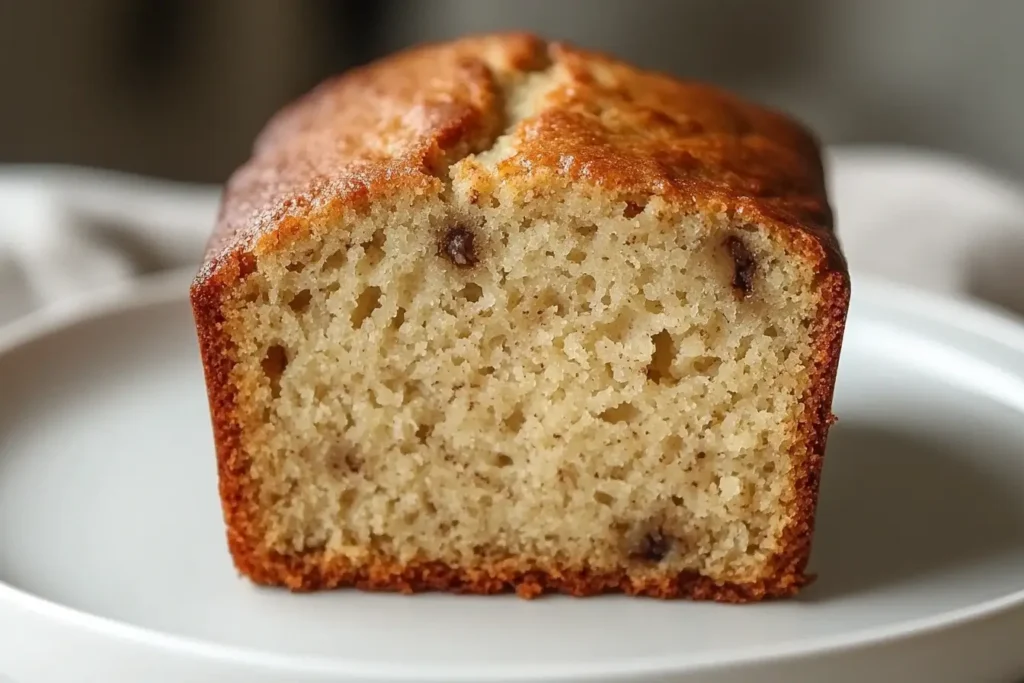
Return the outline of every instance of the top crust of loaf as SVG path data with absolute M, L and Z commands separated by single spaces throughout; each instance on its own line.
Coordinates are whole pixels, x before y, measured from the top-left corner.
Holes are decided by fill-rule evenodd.
M 496 169 L 501 182 L 528 190 L 558 177 L 628 197 L 662 196 L 666 201 L 733 214 L 777 230 L 824 270 L 845 272 L 845 263 L 834 234 L 817 143 L 808 131 L 785 116 L 741 100 L 716 88 L 634 68 L 608 56 L 522 34 L 480 36 L 409 50 L 329 80 L 273 118 L 255 142 L 251 159 L 228 182 L 220 215 L 197 284 L 213 277 L 221 264 L 248 252 L 273 248 L 275 234 L 301 230 L 301 222 L 362 207 L 403 187 L 427 189 L 440 182 L 451 162 L 486 149 L 503 133 L 511 133 L 510 151 Z M 546 69 L 562 69 L 562 80 L 522 121 L 507 121 L 502 85 L 525 74 Z
M 274 117 L 256 141 L 251 158 L 227 183 L 217 224 L 191 292 L 217 444 L 222 500 L 234 555 L 257 569 L 258 520 L 230 375 L 234 362 L 232 345 L 222 328 L 224 304 L 254 267 L 257 258 L 366 208 L 394 194 L 436 194 L 451 190 L 453 177 L 477 188 L 493 182 L 524 201 L 538 193 L 556 192 L 568 185 L 640 204 L 655 196 L 678 211 L 717 215 L 760 226 L 783 241 L 815 272 L 821 294 L 812 361 L 815 370 L 798 439 L 807 458 L 798 476 L 796 512 L 766 585 L 713 589 L 712 598 L 741 600 L 791 592 L 804 581 L 821 459 L 831 415 L 831 399 L 849 294 L 847 267 L 834 233 L 817 142 L 804 128 L 782 115 L 745 102 L 715 88 L 640 70 L 607 56 L 519 33 L 476 37 L 410 50 L 330 80 Z M 554 86 L 522 102 L 510 102 L 508 95 L 534 72 L 552 73 Z

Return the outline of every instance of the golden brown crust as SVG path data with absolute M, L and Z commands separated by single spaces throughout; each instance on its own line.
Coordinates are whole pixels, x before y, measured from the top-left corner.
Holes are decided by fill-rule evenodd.
M 778 114 L 744 102 L 717 89 L 635 69 L 605 56 L 521 34 L 479 37 L 408 51 L 327 82 L 274 118 L 256 142 L 251 160 L 229 180 L 216 229 L 191 294 L 208 388 L 217 451 L 220 488 L 230 548 L 238 569 L 255 580 L 305 589 L 343 585 L 400 590 L 435 589 L 492 592 L 514 586 L 524 595 L 541 588 L 582 595 L 614 590 L 646 595 L 741 601 L 788 595 L 804 584 L 820 472 L 849 291 L 845 263 L 834 234 L 817 143 L 801 126 Z M 452 162 L 490 147 L 500 134 L 507 134 L 512 154 L 498 162 L 497 179 L 511 185 L 539 187 L 570 182 L 631 200 L 658 196 L 681 211 L 719 213 L 768 229 L 790 244 L 818 273 L 821 296 L 811 390 L 805 398 L 798 446 L 801 453 L 791 518 L 769 576 L 748 584 L 721 584 L 689 575 L 638 582 L 621 574 L 593 574 L 583 570 L 521 568 L 514 565 L 468 570 L 429 564 L 396 565 L 382 560 L 362 569 L 312 553 L 298 558 L 275 556 L 262 548 L 255 483 L 251 480 L 230 378 L 235 351 L 221 326 L 224 301 L 252 269 L 256 255 L 306 230 L 309 223 L 359 209 L 396 191 L 440 192 Z M 511 78 L 545 68 L 556 83 L 537 110 L 507 131 L 503 90 Z
M 817 369 L 816 376 L 811 377 L 809 391 L 803 399 L 803 415 L 800 423 L 796 447 L 799 460 L 793 481 L 794 499 L 790 505 L 793 512 L 791 520 L 784 530 L 779 544 L 781 549 L 773 559 L 771 575 L 777 577 L 804 577 L 810 554 L 822 466 L 829 429 L 836 419 L 831 410 L 833 395 L 850 296 L 850 284 L 847 272 L 836 271 L 823 275 L 820 284 L 821 297 L 818 315 L 811 333 L 816 342 L 812 352 L 812 367 Z
M 776 576 L 748 583 L 716 582 L 691 571 L 672 576 L 654 575 L 648 578 L 631 577 L 623 571 L 600 572 L 576 568 L 545 568 L 520 560 L 484 564 L 470 569 L 452 567 L 439 562 L 398 562 L 381 558 L 354 565 L 342 557 L 335 558 L 325 565 L 316 555 L 277 555 L 250 563 L 255 557 L 245 556 L 238 568 L 257 584 L 285 587 L 295 591 L 309 591 L 342 587 L 352 587 L 362 590 L 408 593 L 435 591 L 476 594 L 495 594 L 513 592 L 523 598 L 534 598 L 546 593 L 560 593 L 577 597 L 585 597 L 614 592 L 664 599 L 682 598 L 737 603 L 792 596 L 807 582 L 805 576 Z
M 516 154 L 503 162 L 499 173 L 503 182 L 530 175 L 534 180 L 556 175 L 629 196 L 660 196 L 700 208 L 712 205 L 782 231 L 811 237 L 807 243 L 832 270 L 843 270 L 844 261 L 834 236 L 817 143 L 804 128 L 780 114 L 744 101 L 706 84 L 682 82 L 661 74 L 639 70 L 605 56 L 526 35 L 514 34 L 472 38 L 407 51 L 329 80 L 272 119 L 255 143 L 252 158 L 230 179 L 199 282 L 210 276 L 227 253 L 253 249 L 255 240 L 278 230 L 283 222 L 309 220 L 326 211 L 360 207 L 403 186 L 431 187 L 445 163 L 490 146 L 504 125 L 501 79 L 545 67 L 557 71 L 561 81 L 540 110 L 513 130 Z
M 224 321 L 221 309 L 227 289 L 252 270 L 251 258 L 231 254 L 226 257 L 214 275 L 206 279 L 202 286 L 192 286 L 191 300 L 207 387 L 217 459 L 219 492 L 227 531 L 229 549 L 237 564 L 241 558 L 255 556 L 258 540 L 258 512 L 256 508 L 256 486 L 250 475 L 248 457 L 243 447 L 241 426 L 236 416 L 236 389 L 230 379 L 231 370 L 236 361 L 235 350 L 222 327 Z

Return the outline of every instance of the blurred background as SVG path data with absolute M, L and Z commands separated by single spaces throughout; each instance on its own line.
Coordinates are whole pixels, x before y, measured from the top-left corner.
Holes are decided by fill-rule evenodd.
M 275 110 L 328 75 L 407 45 L 477 31 L 520 28 L 614 52 L 635 62 L 686 77 L 713 81 L 791 112 L 813 126 L 827 142 L 909 145 L 949 151 L 1024 179 L 1024 1 L 1016 0 L 633 0 L 97 0 L 0 0 L 0 162 L 54 162 L 104 167 L 181 180 L 219 182 L 244 159 L 253 136 Z

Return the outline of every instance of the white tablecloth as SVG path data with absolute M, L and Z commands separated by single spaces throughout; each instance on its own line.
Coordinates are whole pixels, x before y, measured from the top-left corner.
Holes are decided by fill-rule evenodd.
M 828 159 L 833 202 L 838 219 L 839 232 L 852 269 L 933 290 L 983 298 L 1024 315 L 1024 187 L 960 160 L 911 150 L 844 148 L 831 150 Z M 183 185 L 90 170 L 46 167 L 0 167 L 0 325 L 43 306 L 88 294 L 92 290 L 167 269 L 196 266 L 216 215 L 219 191 L 213 187 Z

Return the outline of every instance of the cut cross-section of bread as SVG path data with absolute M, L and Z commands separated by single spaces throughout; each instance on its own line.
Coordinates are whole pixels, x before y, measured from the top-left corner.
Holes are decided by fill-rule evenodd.
M 834 236 L 817 144 L 789 119 L 710 87 L 636 69 L 605 56 L 519 34 L 474 38 L 408 51 L 330 81 L 274 118 L 226 189 L 220 221 L 191 292 L 211 406 L 228 543 L 238 569 L 256 582 L 305 590 L 345 586 L 383 590 L 594 594 L 607 591 L 739 601 L 792 594 L 803 585 L 849 288 L 845 264 Z

